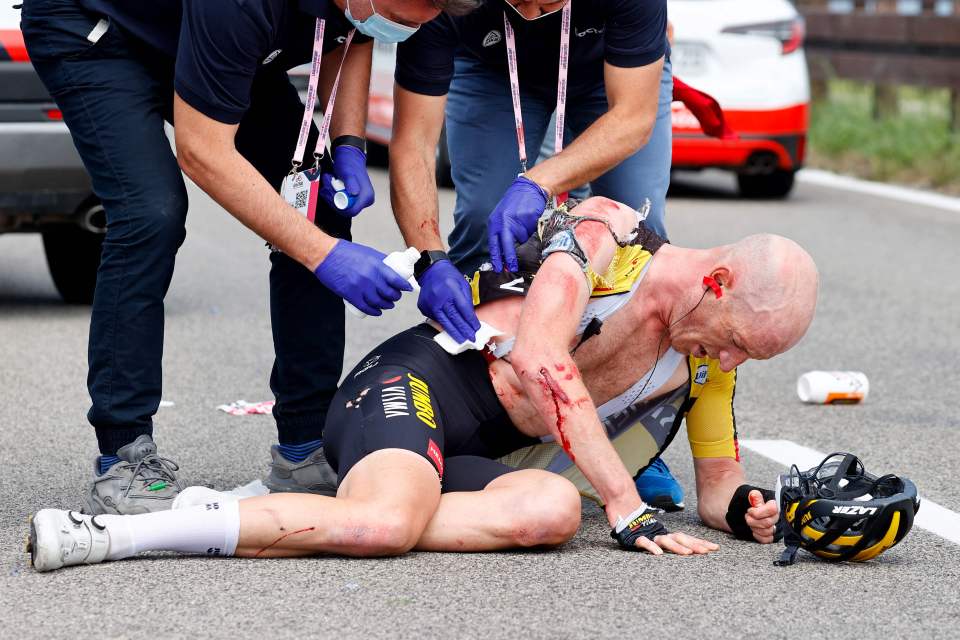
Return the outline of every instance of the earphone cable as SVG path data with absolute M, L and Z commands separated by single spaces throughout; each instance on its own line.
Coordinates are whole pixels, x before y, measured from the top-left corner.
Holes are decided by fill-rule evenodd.
M 629 404 L 633 404 L 637 399 L 641 397 L 649 384 L 652 380 L 660 360 L 660 351 L 664 339 L 668 334 L 670 329 L 695 311 L 704 300 L 707 293 L 710 289 L 705 289 L 698 302 L 688 311 L 675 321 L 669 324 L 663 331 L 657 346 L 654 363 L 652 368 L 640 390 L 631 400 Z

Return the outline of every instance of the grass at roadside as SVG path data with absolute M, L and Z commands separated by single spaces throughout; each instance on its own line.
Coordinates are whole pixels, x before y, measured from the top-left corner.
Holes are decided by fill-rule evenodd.
M 815 102 L 812 107 L 807 166 L 826 169 L 869 179 L 929 188 L 960 195 L 960 131 L 949 131 L 947 92 L 903 88 L 899 89 L 900 114 L 876 120 L 871 117 L 871 98 L 869 88 L 852 82 L 832 81 L 829 88 L 829 99 Z

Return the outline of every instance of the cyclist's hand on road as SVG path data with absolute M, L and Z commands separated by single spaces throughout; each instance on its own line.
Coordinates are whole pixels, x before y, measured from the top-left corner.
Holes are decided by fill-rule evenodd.
M 670 533 L 657 518 L 659 511 L 644 504 L 626 518 L 619 517 L 611 535 L 624 549 L 646 551 L 654 555 L 662 555 L 665 551 L 679 555 L 705 554 L 720 548 L 717 544 L 691 536 L 681 532 Z
M 657 536 L 652 540 L 642 537 L 638 540 L 636 546 L 641 549 L 656 555 L 662 555 L 664 551 L 680 555 L 694 555 L 705 554 L 720 549 L 718 544 L 680 532 L 675 532 Z

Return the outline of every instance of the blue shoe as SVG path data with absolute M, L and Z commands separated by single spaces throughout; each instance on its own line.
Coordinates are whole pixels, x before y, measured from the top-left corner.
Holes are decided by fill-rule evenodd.
M 685 506 L 683 500 L 684 494 L 682 488 L 672 474 L 664 461 L 657 457 L 643 473 L 636 477 L 636 487 L 642 499 L 651 506 L 670 512 L 683 510 Z

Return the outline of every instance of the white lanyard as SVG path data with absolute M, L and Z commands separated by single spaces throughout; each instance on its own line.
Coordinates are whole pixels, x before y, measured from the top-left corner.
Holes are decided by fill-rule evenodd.
M 314 38 L 312 60 L 304 113 L 301 125 L 296 148 L 292 159 L 293 173 L 297 170 L 302 162 L 315 108 L 318 82 L 322 56 L 322 46 L 325 28 L 325 20 L 318 18 L 316 22 Z M 352 29 L 348 34 L 344 44 L 344 51 L 320 126 L 319 134 L 314 152 L 314 158 L 317 163 L 324 154 L 343 64 L 356 29 Z
M 561 30 L 556 112 L 555 143 L 555 153 L 559 154 L 563 148 L 563 142 L 569 57 L 569 45 L 571 26 L 571 10 L 572 0 L 568 0 L 561 12 L 562 25 Z M 504 29 L 513 106 L 521 167 L 523 172 L 527 172 L 527 158 L 521 108 L 516 47 L 514 32 L 505 12 L 504 17 Z

